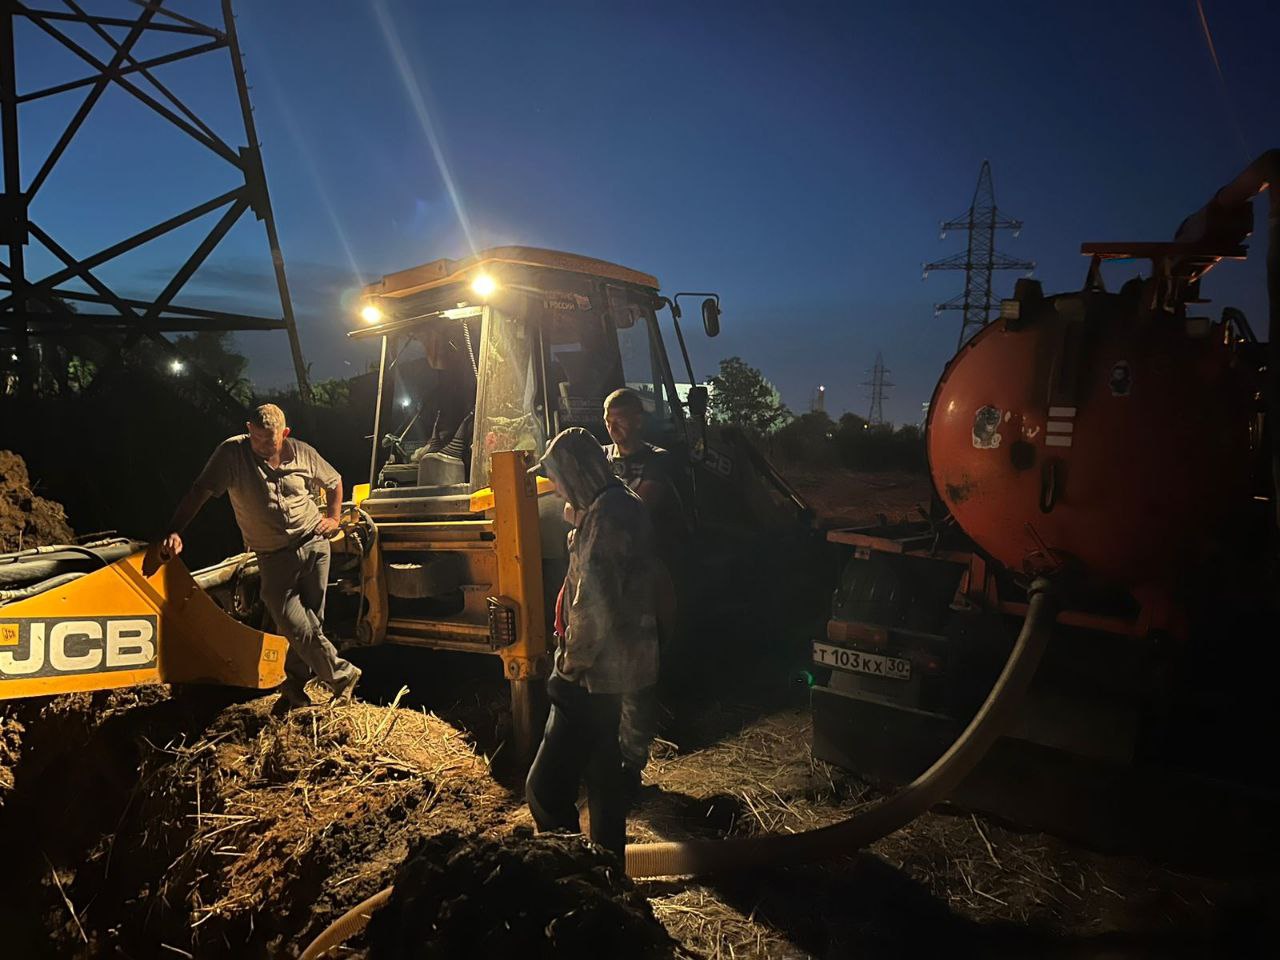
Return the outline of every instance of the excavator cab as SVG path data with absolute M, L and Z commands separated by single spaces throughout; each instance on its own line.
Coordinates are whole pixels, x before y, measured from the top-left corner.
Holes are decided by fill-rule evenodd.
M 538 730 L 530 684 L 545 674 L 549 654 L 548 613 L 567 564 L 562 499 L 526 472 L 556 433 L 570 426 L 583 427 L 607 444 L 602 415 L 604 397 L 626 385 L 643 399 L 645 439 L 670 450 L 687 450 L 689 433 L 706 426 L 687 422 L 657 324 L 658 281 L 650 275 L 588 257 L 522 247 L 503 247 L 460 261 L 442 260 L 390 275 L 366 289 L 361 328 L 349 334 L 352 339 L 376 338 L 382 347 L 368 488 L 360 490 L 345 545 L 348 557 L 334 566 L 359 597 L 354 634 L 360 643 L 386 642 L 497 655 L 512 686 L 517 750 L 528 751 Z M 678 489 L 691 490 L 693 482 L 686 457 L 676 457 L 672 478 Z
M 654 311 L 662 302 L 655 277 L 603 261 L 533 248 L 507 247 L 489 250 L 463 261 L 442 260 L 390 275 L 367 288 L 362 315 L 368 326 L 349 335 L 353 338 L 387 338 L 379 416 L 379 447 L 391 456 L 372 483 L 375 488 L 434 485 L 423 482 L 443 475 L 433 467 L 415 471 L 407 465 L 446 448 L 461 462 L 469 492 L 487 487 L 491 453 L 500 450 L 524 450 L 540 455 L 550 437 L 568 426 L 582 426 L 606 443 L 601 411 L 605 395 L 624 385 L 638 392 L 644 404 L 646 440 L 667 447 L 685 443 L 685 419 Z

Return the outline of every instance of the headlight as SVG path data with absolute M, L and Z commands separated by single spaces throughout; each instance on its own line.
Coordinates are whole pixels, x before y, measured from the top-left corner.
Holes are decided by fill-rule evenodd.
M 473 280 L 471 284 L 471 289 L 474 294 L 483 299 L 490 297 L 498 289 L 498 283 L 493 277 L 485 273 L 480 273 Z

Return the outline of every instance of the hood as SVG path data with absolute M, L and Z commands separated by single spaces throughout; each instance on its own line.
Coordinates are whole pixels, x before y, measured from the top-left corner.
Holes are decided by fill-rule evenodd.
M 575 510 L 585 510 L 607 486 L 616 481 L 601 445 L 586 429 L 571 426 L 553 438 L 540 462 L 548 477 L 556 483 L 560 492 Z

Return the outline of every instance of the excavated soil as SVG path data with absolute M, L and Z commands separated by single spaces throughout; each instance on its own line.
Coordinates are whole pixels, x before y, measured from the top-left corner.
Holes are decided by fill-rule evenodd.
M 0 450 L 0 554 L 51 544 L 72 542 L 74 537 L 62 506 L 56 502 L 34 495 L 26 464 L 22 457 L 10 451 Z M 44 699 L 36 703 L 0 703 L 0 809 L 4 806 L 8 793 L 13 789 L 15 770 L 22 754 L 22 742 L 28 726 L 38 721 L 50 700 Z M 54 712 L 85 706 L 85 698 L 52 708 Z
M 760 957 L 1033 956 L 1101 957 L 1249 955 L 1269 939 L 1278 896 L 1274 872 L 1195 871 L 1133 856 L 1108 856 L 964 811 L 939 809 L 860 853 L 809 867 L 753 870 L 698 880 L 628 881 L 608 855 L 577 838 L 533 836 L 522 795 L 500 784 L 464 732 L 426 711 L 359 703 L 272 716 L 273 699 L 225 691 L 144 689 L 51 709 L 28 740 L 0 826 L 6 845 L 0 904 L 8 957 L 293 957 L 336 917 L 395 881 L 398 892 L 365 933 L 333 956 L 379 958 L 478 956 Z M 700 720 L 659 745 L 629 831 L 638 841 L 800 831 L 844 818 L 878 797 L 874 788 L 809 756 L 806 710 L 709 703 Z
M 366 960 L 449 960 L 462 957 L 596 958 L 603 957 L 644 960 L 685 956 L 655 917 L 647 900 L 637 893 L 614 857 L 576 836 L 536 835 L 526 827 L 501 840 L 445 833 L 420 842 L 397 873 L 392 898 L 372 918 L 364 937 Z
M 1109 856 L 965 811 L 939 808 L 858 854 L 803 868 L 754 870 L 700 880 L 628 881 L 608 855 L 577 838 L 533 836 L 522 793 L 496 779 L 471 735 L 487 750 L 500 751 L 503 680 L 467 693 L 460 716 L 470 732 L 407 704 L 458 699 L 465 691 L 452 672 L 436 677 L 423 701 L 395 692 L 408 668 L 393 658 L 368 672 L 362 691 L 386 704 L 326 705 L 274 717 L 274 697 L 222 689 L 147 687 L 30 701 L 0 709 L 0 921 L 6 958 L 295 957 L 328 923 L 395 880 L 398 892 L 366 932 L 332 957 L 397 958 L 512 955 L 649 957 L 1146 956 L 1258 956 L 1272 943 L 1280 888 L 1272 868 L 1191 870 L 1133 856 Z M 792 689 L 726 705 L 709 696 L 657 746 L 629 833 L 639 841 L 801 831 L 842 819 L 879 797 L 873 786 L 810 757 L 807 712 Z M 0 455 L 0 536 L 20 536 L 21 546 L 71 537 L 60 509 L 32 495 L 19 458 Z M 876 512 L 900 513 L 922 499 L 918 478 L 843 478 L 884 492 Z
M 11 451 L 0 450 L 0 553 L 18 551 L 26 548 L 48 544 L 72 542 L 74 535 L 68 523 L 65 511 L 59 503 L 34 495 L 25 460 Z
M 272 696 L 228 705 L 226 691 L 194 691 L 137 708 L 102 724 L 91 741 L 43 776 L 19 778 L 18 789 L 27 803 L 11 812 L 34 829 L 23 862 L 48 941 L 40 955 L 68 957 L 187 955 L 203 957 L 289 957 L 342 912 L 387 884 L 413 843 L 444 830 L 491 830 L 502 833 L 516 800 L 491 782 L 486 764 L 457 730 L 430 714 L 361 704 L 296 711 L 282 718 L 271 716 Z M 39 929 L 30 929 L 30 949 L 39 950 Z
M 683 956 L 611 855 L 574 836 L 534 836 L 522 795 L 499 784 L 466 735 L 429 712 L 363 703 L 319 706 L 275 717 L 272 695 L 236 702 L 238 695 L 224 689 L 167 691 L 152 686 L 127 709 L 63 710 L 64 717 L 97 719 L 61 745 L 28 743 L 11 803 L 0 815 L 7 846 L 0 915 L 16 957 L 172 956 L 258 958 L 295 957 L 322 929 L 351 907 L 396 881 L 399 891 L 367 938 L 352 945 L 369 957 L 500 956 L 519 950 L 532 956 L 653 958 Z M 69 735 L 74 724 L 47 719 L 35 728 Z

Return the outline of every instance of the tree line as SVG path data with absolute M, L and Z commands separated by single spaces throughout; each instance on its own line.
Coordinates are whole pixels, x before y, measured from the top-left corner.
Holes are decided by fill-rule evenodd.
M 868 420 L 854 413 L 845 413 L 836 421 L 823 410 L 796 415 L 787 409 L 775 387 L 758 370 L 736 356 L 721 361 L 718 374 L 708 379 L 711 389 L 709 416 L 713 422 L 737 426 L 763 446 L 771 457 L 785 463 L 824 468 L 842 467 L 868 471 L 901 470 L 920 473 L 927 470 L 923 431 L 916 425 L 869 424 Z

